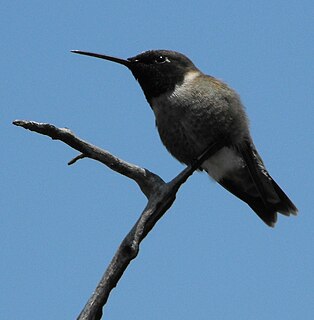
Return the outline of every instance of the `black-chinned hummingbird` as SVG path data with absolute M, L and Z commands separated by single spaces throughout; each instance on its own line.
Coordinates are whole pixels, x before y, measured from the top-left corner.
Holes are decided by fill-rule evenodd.
M 266 169 L 254 145 L 250 134 L 247 116 L 238 94 L 224 83 L 211 76 L 206 75 L 199 70 L 190 59 L 178 52 L 166 50 L 152 50 L 144 52 L 126 60 L 110 56 L 88 52 L 73 50 L 74 53 L 100 58 L 122 64 L 128 68 L 139 83 L 155 115 L 157 126 L 161 140 L 170 153 L 179 161 L 188 165 L 192 163 L 210 145 L 220 140 L 224 140 L 224 146 L 201 165 L 201 169 L 205 171 L 222 186 L 249 205 L 266 224 L 273 227 L 277 219 L 277 212 L 287 215 L 297 214 L 297 208 L 272 178 Z

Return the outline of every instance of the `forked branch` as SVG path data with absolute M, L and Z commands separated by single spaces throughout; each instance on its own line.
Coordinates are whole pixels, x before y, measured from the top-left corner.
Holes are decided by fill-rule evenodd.
M 50 137 L 55 140 L 60 140 L 81 153 L 80 155 L 71 160 L 69 164 L 72 164 L 78 160 L 84 158 L 90 158 L 99 161 L 111 169 L 135 181 L 148 199 L 147 205 L 140 216 L 138 220 L 122 242 L 95 290 L 78 317 L 77 320 L 99 320 L 102 316 L 102 310 L 108 299 L 110 293 L 122 276 L 129 264 L 138 255 L 140 243 L 146 236 L 158 221 L 171 206 L 181 185 L 197 170 L 204 161 L 220 149 L 222 145 L 215 144 L 208 147 L 200 157 L 192 164 L 184 169 L 181 173 L 168 183 L 164 182 L 159 176 L 146 169 L 127 162 L 113 155 L 107 151 L 99 148 L 77 137 L 68 128 L 58 128 L 50 124 L 34 122 L 35 121 L 17 120 L 12 124 Z

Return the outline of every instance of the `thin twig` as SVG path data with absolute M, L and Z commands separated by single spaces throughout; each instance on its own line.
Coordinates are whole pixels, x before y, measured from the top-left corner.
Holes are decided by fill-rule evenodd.
M 77 162 L 77 161 L 86 157 L 84 154 L 81 154 L 77 156 L 68 162 L 68 165 L 71 165 Z

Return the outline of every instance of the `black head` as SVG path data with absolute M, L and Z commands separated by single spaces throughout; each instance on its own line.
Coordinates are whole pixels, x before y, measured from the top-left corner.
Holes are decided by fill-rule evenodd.
M 74 50 L 74 53 L 82 54 L 100 58 L 115 62 L 123 65 L 129 68 L 134 76 L 138 81 L 141 86 L 148 101 L 157 96 L 170 90 L 170 91 L 174 89 L 175 85 L 180 84 L 183 82 L 185 74 L 192 70 L 198 70 L 192 62 L 192 61 L 182 54 L 174 51 L 164 50 L 154 50 L 146 51 L 136 56 L 126 60 L 109 56 L 87 52 L 79 51 Z
M 196 68 L 192 61 L 182 54 L 174 51 L 164 50 L 153 50 L 144 52 L 134 57 L 128 59 L 132 64 L 132 68 L 130 68 L 134 76 L 139 82 L 148 100 L 170 90 L 170 91 L 174 89 L 175 85 L 180 84 L 183 82 L 185 74 L 192 70 L 196 70 Z

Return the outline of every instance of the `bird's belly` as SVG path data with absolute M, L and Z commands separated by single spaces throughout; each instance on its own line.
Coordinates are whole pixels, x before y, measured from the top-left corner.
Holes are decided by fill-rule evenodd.
M 201 167 L 215 180 L 218 181 L 225 177 L 230 173 L 244 166 L 244 161 L 237 152 L 233 149 L 228 147 L 224 147 L 211 157 L 203 163 Z
M 182 125 L 182 123 L 174 121 L 164 121 L 159 124 L 157 120 L 157 126 L 161 140 L 169 152 L 178 160 L 186 164 L 190 164 L 205 150 L 208 145 L 209 144 L 196 136 Z

